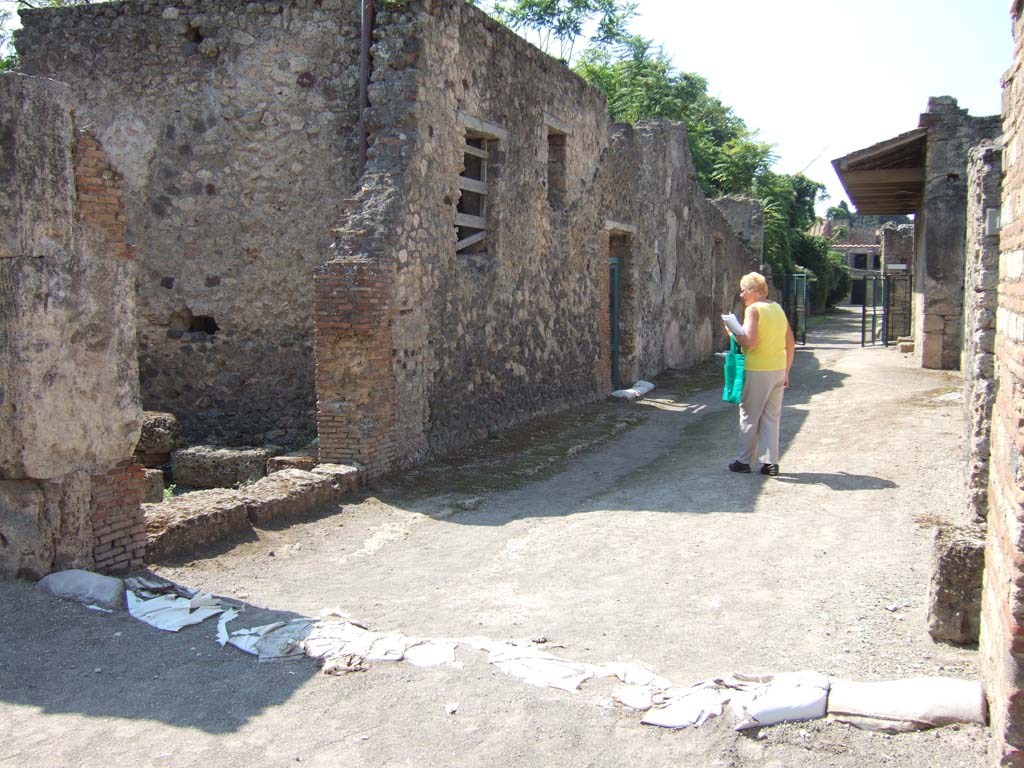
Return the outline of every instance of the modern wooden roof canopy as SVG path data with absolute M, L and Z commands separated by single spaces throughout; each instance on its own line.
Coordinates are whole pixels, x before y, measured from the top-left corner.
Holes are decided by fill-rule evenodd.
M 833 160 L 832 164 L 850 199 L 860 214 L 880 215 L 913 214 L 920 209 L 923 197 L 925 152 L 927 129 L 918 128 L 888 140 Z

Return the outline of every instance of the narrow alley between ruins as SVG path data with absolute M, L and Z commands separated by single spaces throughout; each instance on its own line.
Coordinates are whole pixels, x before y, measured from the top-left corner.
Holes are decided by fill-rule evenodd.
M 732 672 L 765 673 L 810 670 L 849 680 L 889 680 L 924 675 L 977 679 L 977 651 L 932 642 L 926 624 L 930 537 L 936 523 L 955 520 L 964 508 L 962 380 L 957 372 L 924 370 L 893 348 L 859 347 L 858 315 L 844 310 L 820 320 L 798 351 L 783 417 L 781 477 L 729 474 L 737 417 L 708 377 L 667 376 L 644 401 L 602 403 L 558 416 L 574 430 L 530 433 L 538 421 L 457 458 L 375 487 L 314 518 L 270 529 L 186 561 L 157 564 L 153 572 L 186 586 L 245 602 L 249 615 L 317 616 L 323 608 L 336 608 L 370 628 L 428 638 L 540 638 L 551 653 L 578 662 L 638 661 L 679 687 Z M 346 675 L 324 676 L 310 660 L 265 663 L 216 642 L 215 621 L 165 634 L 122 613 L 103 614 L 53 599 L 17 582 L 0 584 L 0 765 L 161 766 L 540 766 L 977 766 L 984 765 L 987 729 L 969 724 L 891 737 L 824 720 L 774 726 L 739 735 L 723 717 L 681 732 L 640 725 L 640 714 L 610 702 L 608 684 L 592 679 L 575 691 L 530 686 L 486 664 L 482 653 L 460 645 L 457 665 L 427 668 L 383 661 Z

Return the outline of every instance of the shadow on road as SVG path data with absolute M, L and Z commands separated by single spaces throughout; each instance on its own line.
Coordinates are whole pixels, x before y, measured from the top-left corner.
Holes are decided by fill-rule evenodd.
M 93 613 L 83 606 L 51 597 L 20 581 L 0 584 L 0 649 L 0 701 L 50 714 L 74 713 L 91 717 L 109 717 L 156 721 L 213 734 L 237 731 L 262 713 L 288 701 L 319 670 L 309 659 L 277 663 L 259 663 L 255 657 L 231 647 L 221 648 L 215 641 L 217 618 L 213 618 L 175 633 L 158 630 L 121 611 L 111 614 Z M 297 613 L 267 610 L 242 603 L 243 614 L 228 627 L 234 629 L 299 618 Z
M 842 472 L 836 473 L 783 473 L 777 478 L 777 482 L 806 485 L 823 485 L 837 491 L 860 490 L 880 490 L 896 488 L 897 484 L 889 480 L 866 475 L 861 475 Z
M 786 392 L 782 420 L 781 456 L 782 477 L 766 478 L 756 471 L 748 475 L 728 472 L 727 464 L 733 459 L 737 436 L 737 406 L 720 401 L 720 385 L 707 378 L 701 391 L 686 390 L 683 374 L 660 376 L 654 393 L 643 401 L 615 404 L 623 413 L 643 413 L 643 421 L 599 448 L 580 453 L 561 465 L 542 468 L 537 477 L 510 482 L 511 476 L 520 474 L 508 461 L 522 461 L 522 453 L 485 460 L 470 454 L 464 463 L 442 462 L 445 484 L 433 502 L 422 506 L 394 489 L 383 489 L 380 500 L 459 525 L 500 526 L 517 519 L 561 516 L 599 510 L 635 510 L 682 514 L 745 514 L 754 512 L 766 483 L 817 484 L 837 490 L 885 490 L 896 486 L 889 479 L 841 473 L 786 473 L 786 449 L 803 428 L 816 397 L 843 388 L 848 375 L 826 366 L 835 355 L 823 350 L 859 347 L 859 314 L 844 309 L 820 319 L 809 335 L 809 345 L 797 347 L 790 387 Z M 479 495 L 488 502 L 466 510 L 464 497 Z M 450 505 L 444 502 L 445 492 L 452 497 Z

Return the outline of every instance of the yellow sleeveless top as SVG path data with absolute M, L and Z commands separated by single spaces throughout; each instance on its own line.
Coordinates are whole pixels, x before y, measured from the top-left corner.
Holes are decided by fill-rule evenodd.
M 786 370 L 786 331 L 788 324 L 786 316 L 780 305 L 774 302 L 757 302 L 751 306 L 758 308 L 757 346 L 745 350 L 745 371 L 767 371 Z

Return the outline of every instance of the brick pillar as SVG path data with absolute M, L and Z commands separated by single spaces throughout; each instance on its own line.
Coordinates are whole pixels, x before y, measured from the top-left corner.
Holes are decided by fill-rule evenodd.
M 93 476 L 91 497 L 94 569 L 100 572 L 109 573 L 130 571 L 142 566 L 146 547 L 146 527 L 141 505 L 145 492 L 145 471 L 143 466 L 129 460 L 103 474 Z
M 105 473 L 92 476 L 91 511 L 94 569 L 104 573 L 124 572 L 143 566 L 146 541 L 146 528 L 141 506 L 145 491 L 144 467 L 128 459 Z M 74 175 L 78 218 L 81 236 L 98 256 L 116 259 L 130 259 L 134 256 L 125 241 L 126 216 L 122 193 L 122 177 L 112 167 L 99 142 L 90 131 L 82 131 L 78 134 L 74 155 Z
M 1024 166 L 1018 156 L 1024 117 L 1024 83 L 1019 70 L 1024 62 L 1024 29 L 1019 2 L 1014 11 L 1015 62 L 1004 79 L 1004 147 L 1003 212 L 1001 229 L 998 302 L 995 347 L 997 395 L 992 412 L 988 523 L 979 650 L 990 711 L 992 738 L 990 752 L 992 765 L 1024 767 L 1024 460 L 1024 243 Z
M 370 478 L 382 475 L 395 467 L 397 455 L 395 441 L 396 390 L 392 360 L 391 300 L 394 278 L 391 264 L 364 258 L 343 258 L 324 265 L 315 274 L 315 303 L 314 307 L 317 410 L 320 462 L 361 464 Z

